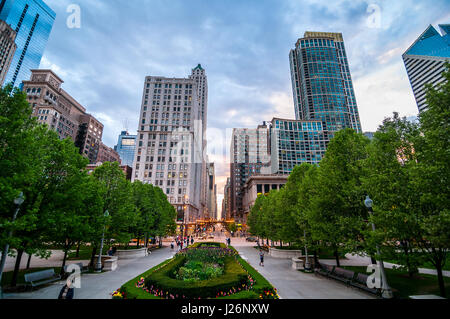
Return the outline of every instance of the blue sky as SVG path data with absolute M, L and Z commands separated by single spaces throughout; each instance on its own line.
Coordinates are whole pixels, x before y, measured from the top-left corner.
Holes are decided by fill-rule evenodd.
M 288 54 L 305 31 L 326 31 L 343 33 L 362 123 L 363 131 L 375 131 L 384 118 L 397 111 L 406 116 L 417 114 L 417 108 L 407 77 L 401 56 L 429 24 L 450 23 L 450 2 L 444 0 L 356 1 L 262 0 L 43 0 L 58 14 L 40 68 L 52 68 L 65 82 L 62 86 L 104 124 L 104 143 L 111 147 L 116 144 L 119 133 L 126 125 L 131 133 L 137 131 L 144 79 L 146 75 L 158 75 L 170 77 L 186 77 L 199 62 L 206 69 L 209 83 L 208 128 L 222 130 L 235 127 L 253 127 L 265 120 L 271 120 L 274 116 L 294 118 L 294 114 Z M 215 154 L 210 157 L 216 162 L 217 169 L 218 192 L 223 194 L 223 185 L 229 170 L 222 154 Z M 77 3 L 81 9 L 81 29 L 67 28 L 67 6 Z

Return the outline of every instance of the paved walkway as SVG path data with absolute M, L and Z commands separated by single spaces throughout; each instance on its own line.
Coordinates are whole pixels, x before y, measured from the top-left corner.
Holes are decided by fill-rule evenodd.
M 273 258 L 267 255 L 265 256 L 264 267 L 259 266 L 259 251 L 252 247 L 255 245 L 240 245 L 240 241 L 235 241 L 234 247 L 239 251 L 240 255 L 265 277 L 274 287 L 276 287 L 281 298 L 286 299 L 374 299 L 375 297 L 364 292 L 344 285 L 338 282 L 331 280 L 312 274 L 305 273 L 292 269 L 290 259 L 283 259 Z
M 111 272 L 107 272 L 99 274 L 82 274 L 81 279 L 81 289 L 75 289 L 74 299 L 110 299 L 113 291 L 119 288 L 123 284 L 149 269 L 159 264 L 165 260 L 172 257 L 174 253 L 170 248 L 166 247 L 154 251 L 148 256 L 137 259 L 127 260 L 118 260 L 118 270 Z M 4 293 L 4 299 L 57 299 L 60 291 L 65 282 L 61 281 L 32 292 L 20 293 Z

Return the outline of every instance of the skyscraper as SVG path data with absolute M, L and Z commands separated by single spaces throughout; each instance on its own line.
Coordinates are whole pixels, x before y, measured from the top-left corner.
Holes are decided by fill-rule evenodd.
M 426 98 L 426 93 L 425 84 L 430 84 L 434 87 L 446 79 L 441 75 L 445 68 L 444 65 L 446 61 L 450 61 L 450 24 L 439 25 L 442 35 L 431 25 L 427 28 L 411 46 L 407 50 L 402 56 L 409 78 L 416 101 L 418 106 L 419 112 L 425 111 L 427 107 Z
M 169 202 L 173 204 L 178 214 L 177 221 L 183 224 L 193 222 L 200 218 L 206 205 L 206 194 L 202 190 L 202 179 L 206 177 L 206 167 L 204 153 L 204 133 L 203 128 L 201 106 L 197 78 L 168 78 L 156 76 L 148 76 L 145 80 L 133 170 L 133 180 L 139 180 L 145 183 L 150 183 L 161 188 L 168 197 Z
M 332 138 L 334 133 L 344 128 L 352 128 L 359 133 L 361 129 L 360 119 L 342 34 L 325 32 L 306 32 L 303 38 L 297 41 L 295 49 L 291 50 L 290 55 L 291 76 L 293 89 L 296 120 L 322 121 L 324 130 L 328 132 L 328 138 Z
M 250 176 L 254 175 L 270 173 L 270 162 L 268 128 L 265 123 L 255 129 L 245 128 L 237 128 L 233 129 L 231 140 L 230 157 L 230 190 L 231 195 L 230 210 L 231 218 L 240 223 L 244 221 L 243 208 L 244 186 Z
M 303 163 L 316 164 L 320 163 L 326 151 L 327 139 L 327 134 L 323 129 L 323 125 L 322 121 L 314 121 L 294 120 L 274 118 L 271 123 L 270 128 L 271 154 L 271 162 L 272 174 L 290 175 L 294 167 Z
M 15 41 L 17 48 L 5 79 L 4 84 L 11 83 L 17 87 L 30 78 L 31 70 L 39 68 L 40 62 L 44 52 L 56 16 L 54 11 L 50 8 L 41 0 L 1 0 L 0 5 L 0 20 L 6 21 L 16 33 Z
M 122 131 L 118 139 L 118 143 L 114 148 L 114 149 L 119 155 L 123 165 L 128 165 L 129 167 L 133 167 L 133 164 L 136 146 L 136 142 L 137 136 L 135 135 L 131 135 L 126 131 Z
M 0 19 L 0 80 L 0 86 L 2 86 L 8 72 L 17 46 L 16 47 L 15 41 L 16 33 L 7 23 Z

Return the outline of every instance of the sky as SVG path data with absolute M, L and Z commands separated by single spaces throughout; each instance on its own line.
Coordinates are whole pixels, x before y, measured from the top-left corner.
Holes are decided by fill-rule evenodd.
M 381 1 L 339 0 L 333 1 L 289 0 L 49 0 L 44 0 L 56 13 L 56 19 L 40 67 L 51 69 L 65 81 L 63 88 L 104 124 L 103 142 L 112 148 L 115 144 L 121 131 L 127 128 L 130 133 L 137 132 L 145 76 L 187 77 L 199 62 L 206 70 L 209 88 L 208 119 L 209 160 L 215 162 L 219 211 L 222 203 L 224 185 L 229 174 L 228 159 L 231 128 L 248 127 L 252 128 L 275 117 L 295 118 L 289 63 L 289 52 L 306 31 L 341 32 L 344 38 L 363 130 L 374 132 L 384 119 L 396 111 L 403 116 L 416 116 L 418 111 L 401 56 L 430 24 L 450 23 L 450 2 L 446 0 L 411 0 Z M 80 10 L 74 21 L 73 8 L 76 4 Z

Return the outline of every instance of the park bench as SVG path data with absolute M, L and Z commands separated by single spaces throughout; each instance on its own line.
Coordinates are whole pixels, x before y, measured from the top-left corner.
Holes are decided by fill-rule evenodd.
M 367 287 L 367 283 L 368 275 L 362 273 L 358 273 L 358 274 L 355 279 L 351 282 L 350 283 L 352 286 L 366 291 L 378 295 L 380 291 L 376 288 L 371 288 Z
M 80 273 L 84 273 L 88 272 L 88 268 L 87 266 L 83 266 L 83 263 L 79 262 L 81 263 L 75 263 L 75 265 L 78 265 L 80 270 Z M 68 276 L 71 272 L 68 272 L 68 267 L 71 265 L 65 265 L 64 268 L 64 274 Z
M 49 283 L 57 281 L 61 279 L 60 275 L 55 274 L 54 269 L 47 269 L 49 270 L 45 270 L 37 272 L 26 274 L 24 276 L 25 282 L 33 287 L 35 287 Z
M 315 273 L 316 273 L 323 276 L 327 277 L 333 272 L 334 266 L 330 265 L 329 265 L 318 263 Z
M 332 272 L 328 275 L 329 277 L 345 283 L 348 285 L 353 279 L 355 273 L 352 271 L 337 267 L 335 267 Z

